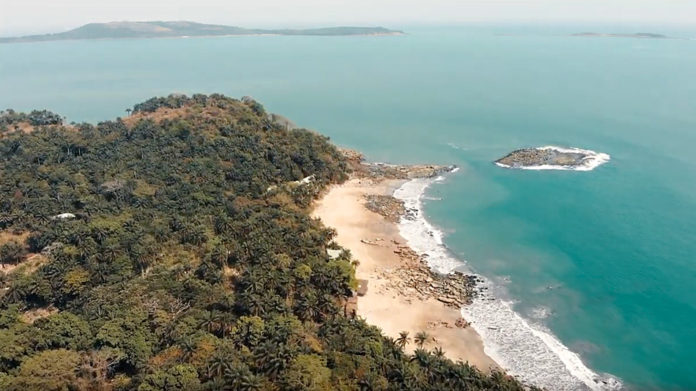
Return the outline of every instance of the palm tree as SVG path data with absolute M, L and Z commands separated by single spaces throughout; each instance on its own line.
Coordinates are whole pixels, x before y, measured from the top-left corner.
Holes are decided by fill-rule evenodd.
M 333 319 L 336 314 L 338 313 L 337 308 L 334 302 L 332 297 L 326 294 L 319 297 L 317 306 L 319 314 L 324 318 L 329 318 Z
M 232 330 L 234 323 L 234 315 L 228 312 L 224 312 L 220 314 L 218 321 L 218 328 L 221 334 L 221 338 L 225 338 L 228 333 Z
M 435 358 L 427 351 L 423 349 L 419 348 L 415 350 L 413 355 L 410 361 L 415 362 L 424 370 L 428 382 L 431 383 L 434 381 L 437 374 L 437 362 Z
M 10 280 L 7 274 L 3 272 L 0 271 L 0 288 L 3 288 L 8 284 Z
M 434 348 L 433 351 L 433 355 L 438 358 L 441 359 L 445 357 L 445 354 L 442 348 L 438 346 L 439 347 Z
M 431 366 L 432 362 L 432 357 L 429 352 L 423 349 L 419 348 L 415 350 L 413 355 L 410 361 L 412 362 L 416 362 L 422 367 L 427 369 Z
M 241 296 L 244 304 L 246 304 L 246 308 L 253 316 L 258 316 L 265 313 L 265 303 L 263 299 L 260 295 L 256 294 L 242 294 Z
M 179 345 L 180 348 L 182 352 L 181 360 L 184 362 L 188 362 L 188 361 L 196 350 L 197 346 L 195 342 L 190 338 L 185 338 Z
M 227 387 L 224 389 L 228 389 L 244 391 L 255 391 L 263 389 L 263 381 L 261 377 L 253 374 L 245 364 L 237 362 L 232 362 L 227 365 L 224 372 Z
M 109 234 L 109 232 L 105 229 L 97 227 L 93 229 L 92 234 L 97 242 L 101 244 L 108 238 Z
M 403 350 L 404 350 L 406 346 L 411 340 L 409 336 L 409 332 L 407 331 L 400 331 L 399 336 L 396 340 L 396 344 Z
M 222 234 L 226 233 L 232 230 L 232 225 L 230 219 L 228 219 L 224 217 L 217 217 L 214 222 L 214 227 L 215 233 L 219 235 Z
M 206 311 L 203 316 L 203 317 L 199 323 L 199 327 L 204 329 L 210 333 L 212 333 L 219 328 L 219 315 L 212 311 Z
M 204 390 L 211 391 L 226 391 L 230 389 L 228 388 L 226 383 L 227 383 L 225 379 L 221 377 L 216 377 L 204 383 Z
M 270 341 L 269 340 L 256 348 L 254 352 L 254 356 L 257 366 L 261 372 L 272 378 L 274 378 L 285 369 L 292 357 L 287 345 L 283 344 L 278 344 Z
M 227 265 L 227 260 L 230 252 L 224 245 L 220 245 L 215 247 L 211 253 L 211 259 L 213 263 L 222 269 Z
M 263 387 L 263 382 L 261 377 L 250 373 L 241 376 L 238 380 L 238 389 L 242 391 L 260 391 Z
M 431 337 L 428 333 L 424 331 L 421 331 L 416 334 L 414 341 L 418 346 L 420 348 L 422 348 L 424 344 L 428 342 L 428 341 Z
M 208 377 L 212 378 L 214 377 L 218 377 L 222 376 L 230 360 L 222 354 L 218 353 L 211 357 L 207 365 L 207 369 Z
M 122 252 L 121 248 L 116 244 L 114 243 L 110 243 L 105 246 L 101 254 L 102 254 L 103 259 L 108 263 L 115 261 L 116 259 Z
M 24 299 L 29 293 L 27 287 L 23 285 L 16 285 L 11 287 L 3 298 L 6 301 L 10 303 L 18 303 L 24 300 Z
M 297 304 L 295 308 L 295 312 L 298 317 L 302 320 L 315 320 L 318 314 L 317 308 L 318 304 L 316 296 L 307 294 L 309 295 L 301 295 L 297 301 Z
M 94 272 L 95 277 L 98 281 L 103 283 L 106 282 L 107 277 L 109 276 L 110 272 L 109 266 L 103 263 L 97 263 L 92 269 L 93 274 Z

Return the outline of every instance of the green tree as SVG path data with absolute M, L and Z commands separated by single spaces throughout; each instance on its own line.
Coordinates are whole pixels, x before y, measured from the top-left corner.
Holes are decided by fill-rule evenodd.
M 191 365 L 180 364 L 166 370 L 159 370 L 152 374 L 146 376 L 138 388 L 138 391 L 196 391 L 201 389 L 201 385 L 196 370 Z
M 23 260 L 27 253 L 25 247 L 21 244 L 13 240 L 12 240 L 0 245 L 0 264 L 16 264 Z
M 0 329 L 0 371 L 8 371 L 16 367 L 24 359 L 30 348 L 30 345 L 25 326 L 21 325 L 15 325 L 14 327 L 7 329 Z
M 331 372 L 326 366 L 326 360 L 317 355 L 311 354 L 301 354 L 295 358 L 284 373 L 281 381 L 286 390 L 305 391 L 313 391 L 332 390 L 330 382 Z
M 48 391 L 67 391 L 75 388 L 77 380 L 77 371 L 80 360 L 79 354 L 75 352 L 63 349 L 57 350 L 50 350 L 42 352 L 25 360 L 19 368 L 17 375 L 9 381 L 7 391 L 45 390 Z
M 424 344 L 426 344 L 431 338 L 429 334 L 425 331 L 420 331 L 415 335 L 414 340 L 414 341 L 418 347 L 418 348 L 422 348 Z
M 74 350 L 83 350 L 88 348 L 91 344 L 92 335 L 88 323 L 79 317 L 69 312 L 63 312 L 44 318 L 39 319 L 32 325 L 35 332 L 33 334 L 36 341 L 36 347 L 39 349 L 53 349 L 64 348 Z
M 409 336 L 409 332 L 407 331 L 401 331 L 398 338 L 397 338 L 395 342 L 399 346 L 401 350 L 404 350 L 406 346 L 411 340 Z
M 122 352 L 123 356 L 123 361 L 127 364 L 136 368 L 139 368 L 144 366 L 152 353 L 152 344 L 153 338 L 144 321 L 140 319 L 138 315 L 127 313 L 116 319 L 106 322 L 99 330 L 96 335 L 95 344 L 98 348 L 105 347 L 115 348 Z

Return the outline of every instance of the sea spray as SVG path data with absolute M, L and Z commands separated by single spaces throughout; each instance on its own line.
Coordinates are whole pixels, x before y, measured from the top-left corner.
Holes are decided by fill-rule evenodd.
M 530 323 L 514 311 L 512 303 L 498 298 L 491 292 L 496 291 L 490 280 L 480 277 L 488 289 L 482 289 L 471 305 L 462 308 L 462 314 L 482 337 L 486 353 L 508 372 L 524 382 L 552 390 L 568 391 L 583 390 L 619 390 L 622 386 L 621 382 L 609 375 L 600 376 L 585 366 L 579 356 L 567 348 L 543 325 Z M 454 258 L 445 246 L 443 233 L 428 222 L 424 215 L 422 202 L 426 189 L 433 183 L 443 181 L 444 177 L 440 176 L 436 178 L 419 178 L 406 182 L 394 192 L 394 196 L 404 202 L 406 213 L 399 223 L 399 231 L 412 249 L 422 255 L 433 270 L 442 273 L 448 273 L 457 268 L 461 269 L 465 262 Z
M 423 216 L 421 205 L 421 198 L 426 189 L 432 182 L 445 179 L 441 176 L 434 179 L 430 178 L 418 178 L 407 182 L 395 191 L 394 197 L 403 201 L 406 213 L 399 223 L 400 234 L 407 240 L 411 248 L 424 256 L 431 269 L 441 273 L 448 273 L 461 264 L 460 262 L 449 255 L 444 245 L 442 232 L 431 225 Z

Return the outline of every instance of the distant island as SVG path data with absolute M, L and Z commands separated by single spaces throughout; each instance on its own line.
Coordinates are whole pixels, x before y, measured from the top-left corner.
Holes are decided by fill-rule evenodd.
M 611 158 L 608 154 L 577 148 L 565 148 L 553 146 L 543 146 L 545 147 L 519 149 L 512 152 L 502 158 L 495 161 L 496 165 L 506 168 L 533 170 L 566 170 L 589 171 L 604 163 L 608 162 Z
M 207 24 L 185 21 L 158 21 L 136 22 L 122 21 L 120 22 L 98 23 L 91 23 L 65 32 L 15 37 L 0 37 L 0 43 L 53 41 L 58 40 L 108 39 L 131 38 L 177 38 L 211 36 L 254 35 L 324 36 L 387 35 L 403 35 L 403 31 L 393 30 L 382 27 L 352 27 L 348 26 L 305 29 L 251 29 L 234 26 Z
M 579 33 L 571 34 L 571 36 L 582 37 L 607 37 L 630 38 L 657 39 L 666 39 L 671 38 L 665 35 L 653 33 L 608 33 L 586 32 Z

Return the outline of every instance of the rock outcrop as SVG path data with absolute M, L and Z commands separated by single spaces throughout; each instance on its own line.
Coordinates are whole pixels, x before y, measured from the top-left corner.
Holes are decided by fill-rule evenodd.
M 369 194 L 365 196 L 365 207 L 371 211 L 380 214 L 388 220 L 395 223 L 399 222 L 400 218 L 407 212 L 403 201 L 388 195 Z
M 585 159 L 590 158 L 589 154 L 578 151 L 565 151 L 549 148 L 528 148 L 514 151 L 495 162 L 505 167 L 514 168 L 541 166 L 568 166 L 572 167 L 582 165 Z
M 478 277 L 474 275 L 469 275 L 459 272 L 455 272 L 447 274 L 442 274 L 432 271 L 425 260 L 408 246 L 398 245 L 395 251 L 405 262 L 394 270 L 381 272 L 382 276 L 388 281 L 387 286 L 405 297 L 414 297 L 422 300 L 435 299 L 452 308 L 458 308 L 471 303 L 477 292 Z M 399 278 L 388 278 L 395 276 Z
M 399 165 L 383 163 L 373 163 L 365 162 L 362 154 L 353 150 L 342 148 L 338 149 L 344 156 L 348 162 L 354 177 L 377 180 L 394 179 L 401 179 L 405 180 L 419 178 L 433 178 L 444 173 L 453 171 L 457 166 L 452 165 L 437 165 L 427 164 L 405 165 Z

